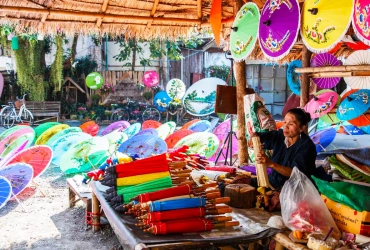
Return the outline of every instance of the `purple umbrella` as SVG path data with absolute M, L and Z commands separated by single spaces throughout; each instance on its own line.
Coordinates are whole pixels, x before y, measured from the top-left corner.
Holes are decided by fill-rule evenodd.
M 297 0 L 273 0 L 266 2 L 262 10 L 259 26 L 259 40 L 262 51 L 267 58 L 275 61 L 279 60 L 288 54 L 295 42 L 299 31 L 300 23 L 300 15 L 299 4 Z
M 329 53 L 323 53 L 321 54 L 316 54 L 311 60 L 311 67 L 315 67 L 334 66 L 339 66 L 342 64 L 341 63 L 336 57 Z M 321 88 L 332 88 L 338 84 L 341 78 L 339 77 L 331 77 L 329 78 L 312 78 L 316 85 L 320 87 Z
M 113 123 L 108 126 L 103 130 L 102 135 L 103 136 L 110 133 L 111 132 L 115 130 L 120 129 L 120 131 L 121 131 L 129 127 L 130 125 L 130 123 L 126 121 L 118 121 Z
M 333 141 L 336 135 L 336 130 L 332 127 L 329 128 L 324 130 L 322 130 L 318 131 L 310 136 L 311 139 L 316 146 L 316 150 L 317 152 L 321 152 L 323 149 L 325 152 L 325 148 L 330 145 Z
M 24 190 L 31 181 L 33 177 L 33 169 L 31 165 L 24 163 L 14 163 L 0 170 L 0 176 L 3 176 L 9 180 L 11 184 L 12 188 L 12 195 L 15 196 Z
M 149 128 L 142 130 L 138 132 L 135 136 L 144 135 L 149 135 L 158 136 L 158 133 L 156 129 L 152 128 Z

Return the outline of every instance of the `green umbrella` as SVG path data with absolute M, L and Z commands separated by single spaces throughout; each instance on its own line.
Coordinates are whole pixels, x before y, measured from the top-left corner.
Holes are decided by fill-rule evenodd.
M 237 14 L 234 21 L 230 38 L 230 48 L 232 56 L 236 61 L 241 61 L 246 59 L 250 54 L 254 48 L 257 40 L 258 29 L 260 17 L 259 9 L 257 5 L 251 2 L 244 4 Z
M 61 123 L 57 122 L 49 122 L 41 124 L 39 126 L 35 127 L 35 142 L 39 136 L 48 129 L 56 125 L 58 125 Z
M 82 132 L 81 128 L 77 127 L 69 127 L 71 128 L 67 128 L 60 131 L 55 134 L 47 141 L 46 145 L 50 146 L 51 147 L 55 141 L 56 141 L 61 137 L 72 132 Z
M 104 136 L 103 137 L 107 139 L 109 143 L 109 148 L 108 150 L 110 155 L 116 154 L 118 152 L 118 148 L 121 144 L 127 140 L 128 140 L 128 135 L 123 132 L 114 131 Z
M 158 137 L 164 140 L 171 134 L 175 131 L 176 127 L 176 123 L 174 122 L 167 122 L 156 128 L 156 129 L 158 133 Z
M 205 156 L 206 158 L 210 158 L 217 150 L 220 142 L 219 141 L 218 137 L 214 134 L 207 132 L 198 132 L 189 135 L 183 138 L 179 141 L 178 141 L 174 147 L 175 148 L 180 147 L 184 145 L 186 145 L 189 147 L 187 151 L 194 154 L 198 154 L 201 156 Z
M 59 124 L 54 126 L 50 128 L 49 128 L 42 133 L 37 139 L 35 143 L 35 145 L 45 145 L 51 137 L 58 133 L 59 132 L 70 127 L 69 125 L 65 124 Z
M 24 148 L 28 148 L 30 146 L 34 139 L 35 135 L 34 131 L 26 133 L 25 133 L 21 135 L 16 139 L 9 144 L 1 154 L 1 157 L 5 157 L 8 154 L 15 149 L 19 148 L 22 145 L 27 141 L 27 143 Z
M 13 127 L 12 127 L 6 130 L 0 134 L 0 141 L 4 140 L 6 137 L 16 131 L 27 127 L 28 128 L 30 128 L 30 126 L 22 125 L 18 125 Z

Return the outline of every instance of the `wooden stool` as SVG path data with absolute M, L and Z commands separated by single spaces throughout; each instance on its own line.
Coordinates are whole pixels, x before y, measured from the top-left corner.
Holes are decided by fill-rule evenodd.
M 67 180 L 69 197 L 69 208 L 71 208 L 80 200 L 84 202 L 86 206 L 85 213 L 85 215 L 92 212 L 92 192 L 90 188 L 91 187 L 88 187 L 90 191 L 91 192 L 82 192 L 81 187 L 78 186 L 76 182 L 77 179 L 72 178 L 68 178 Z M 86 217 L 85 221 L 85 225 L 87 226 L 88 222 Z M 87 190 L 82 190 L 85 191 Z

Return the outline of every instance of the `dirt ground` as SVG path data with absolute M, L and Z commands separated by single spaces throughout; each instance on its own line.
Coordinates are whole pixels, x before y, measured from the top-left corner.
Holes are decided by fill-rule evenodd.
M 45 197 L 32 185 L 26 188 L 18 197 L 23 206 L 28 211 L 24 212 L 21 206 L 14 200 L 10 200 L 6 206 L 0 209 L 0 249 L 18 250 L 29 249 L 39 250 L 86 249 L 116 250 L 122 249 L 113 231 L 109 225 L 105 225 L 101 231 L 94 233 L 90 226 L 85 227 L 84 219 L 84 203 L 79 201 L 74 208 L 69 208 L 68 201 L 68 190 L 66 180 L 59 168 L 52 165 L 43 174 L 36 179 L 41 189 L 46 195 Z

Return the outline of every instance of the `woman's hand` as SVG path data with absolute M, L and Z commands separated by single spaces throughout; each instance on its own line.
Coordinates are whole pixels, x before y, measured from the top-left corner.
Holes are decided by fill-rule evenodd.
M 256 154 L 255 159 L 256 163 L 259 164 L 264 164 L 269 167 L 273 166 L 273 162 L 271 160 L 265 153 L 262 149 L 260 152 Z
M 249 148 L 253 148 L 253 143 L 252 138 L 259 135 L 255 134 L 257 133 L 253 133 L 252 135 L 251 133 L 249 140 L 248 139 L 247 144 Z

